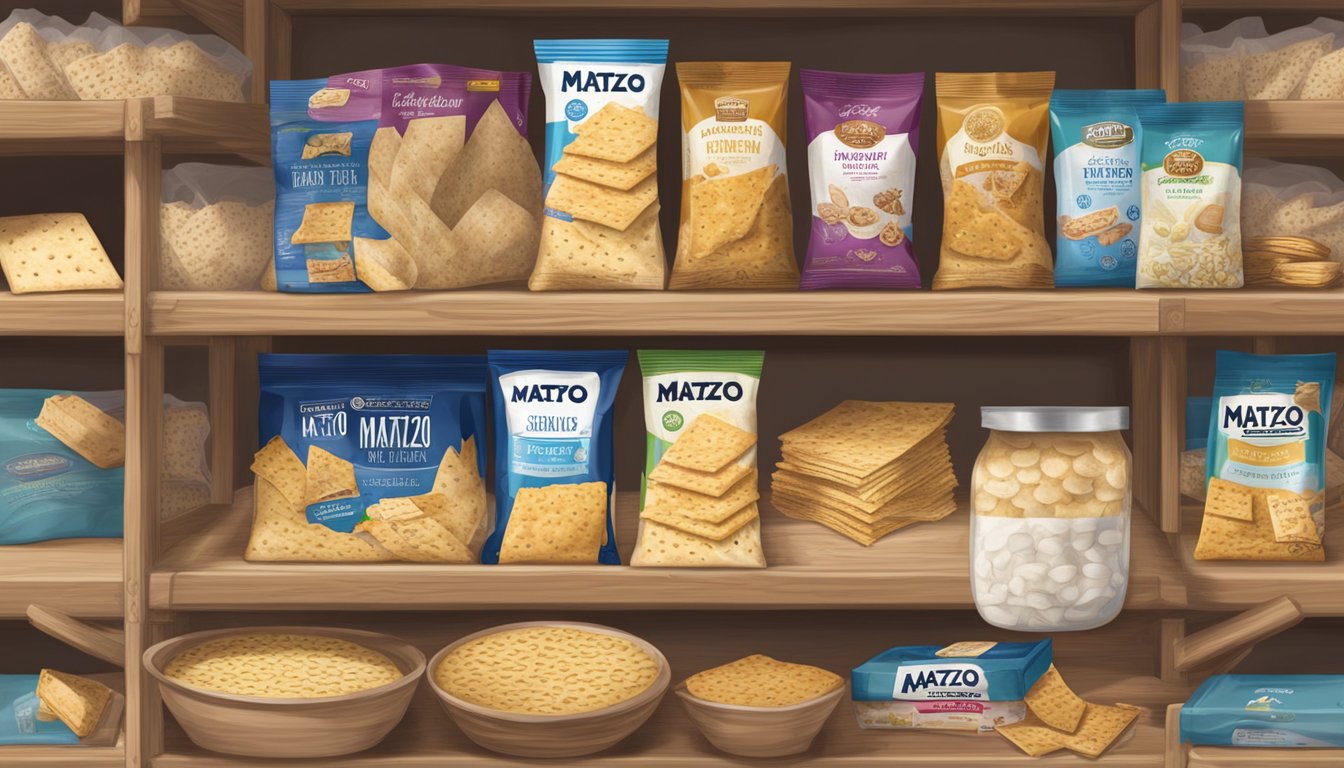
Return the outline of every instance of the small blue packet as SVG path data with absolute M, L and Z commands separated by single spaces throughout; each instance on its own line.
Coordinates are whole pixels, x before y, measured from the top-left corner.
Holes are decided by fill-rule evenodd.
M 44 721 L 37 716 L 40 702 L 36 694 L 39 675 L 0 675 L 0 745 L 79 745 L 79 738 L 69 727 L 59 720 Z
M 1206 448 L 1208 443 L 1209 425 L 1211 415 L 1212 403 L 1212 397 L 1187 397 L 1185 415 L 1185 450 L 1196 450 Z
M 1209 678 L 1193 693 L 1180 712 L 1179 730 L 1181 743 L 1244 747 L 1344 747 L 1344 675 L 1216 675 Z
M 934 645 L 894 647 L 875 656 L 854 669 L 851 676 L 851 694 L 855 701 L 921 700 L 930 699 L 1005 701 L 1021 701 L 1039 677 L 1046 672 L 1052 662 L 1052 641 L 1048 638 L 1035 642 L 969 642 L 943 646 Z
M 613 464 L 613 402 L 629 354 L 624 351 L 492 351 L 488 353 L 492 389 L 495 454 L 496 525 L 482 552 L 482 563 L 620 564 L 612 519 L 615 494 Z
M 1136 112 L 1137 105 L 1163 103 L 1167 99 L 1162 89 L 1145 90 L 1054 90 L 1050 103 L 1050 124 L 1055 155 L 1054 168 L 1057 191 L 1057 253 L 1054 284 L 1058 287 L 1134 287 L 1141 214 L 1141 151 L 1143 131 Z
M 279 437 L 306 467 L 305 506 L 307 520 L 347 534 L 366 519 L 388 519 L 367 514 L 382 502 L 407 499 L 433 517 L 434 507 L 420 498 L 435 493 L 452 496 L 445 504 L 479 496 L 477 518 L 484 516 L 485 362 L 481 356 L 260 354 L 259 438 L 263 445 Z M 440 473 L 451 464 L 453 483 L 439 482 Z M 449 529 L 470 546 L 470 531 Z M 458 472 L 458 463 L 475 471 Z
M 92 405 L 116 417 L 124 410 L 124 394 L 120 391 L 85 393 L 38 389 L 0 389 L 0 511 L 0 545 L 12 545 L 68 538 L 117 538 L 123 535 L 123 493 L 124 467 L 100 468 L 36 423 L 46 400 L 53 396 L 75 394 Z

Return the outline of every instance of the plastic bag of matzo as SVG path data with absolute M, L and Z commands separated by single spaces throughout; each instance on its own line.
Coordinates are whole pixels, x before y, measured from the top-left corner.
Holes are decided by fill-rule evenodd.
M 1253 159 L 1246 162 L 1242 204 L 1242 226 L 1245 237 L 1270 236 L 1294 236 L 1310 238 L 1330 248 L 1333 261 L 1344 261 L 1344 180 L 1325 168 L 1263 159 Z
M 274 186 L 269 168 L 184 163 L 162 173 L 160 221 L 161 227 L 160 284 L 166 290 L 254 290 L 271 260 L 274 207 Z
M 169 95 L 237 102 L 245 101 L 245 88 L 251 73 L 251 64 L 241 52 L 215 35 L 188 35 L 175 30 L 147 27 L 123 27 L 95 12 L 80 26 L 27 8 L 14 11 L 0 26 L 0 99 L 103 100 Z
M 1306 25 L 1269 35 L 1260 17 L 1237 19 L 1222 29 L 1205 33 L 1195 24 L 1182 25 L 1182 76 L 1180 96 L 1183 101 L 1298 99 L 1344 99 L 1344 21 L 1321 17 Z
M 207 456 L 210 427 L 207 405 L 200 402 L 187 402 L 166 394 L 164 405 L 159 501 L 160 519 L 170 519 L 210 503 L 212 476 Z

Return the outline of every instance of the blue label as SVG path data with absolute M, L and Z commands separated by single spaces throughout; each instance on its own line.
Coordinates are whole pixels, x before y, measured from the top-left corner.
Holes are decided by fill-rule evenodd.
M 575 121 L 580 121 L 587 117 L 588 113 L 588 107 L 581 99 L 573 99 L 568 102 L 565 107 L 565 113 L 568 120 Z

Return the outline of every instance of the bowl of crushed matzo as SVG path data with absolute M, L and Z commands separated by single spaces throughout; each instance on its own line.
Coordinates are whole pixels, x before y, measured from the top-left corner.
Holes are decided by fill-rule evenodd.
M 267 627 L 204 631 L 177 637 L 150 647 L 143 656 L 146 669 L 157 681 L 165 704 L 191 740 L 205 749 L 228 754 L 258 757 L 328 757 L 361 751 L 378 743 L 402 720 L 425 666 L 425 656 L 411 644 L 386 634 L 354 630 L 312 627 Z
M 489 750 L 518 757 L 561 758 L 593 754 L 615 745 L 639 728 L 657 707 L 670 682 L 670 668 L 663 654 L 647 641 L 611 627 L 574 622 L 523 622 L 495 627 L 464 637 L 440 651 L 428 666 L 427 677 L 445 712 L 472 741 Z

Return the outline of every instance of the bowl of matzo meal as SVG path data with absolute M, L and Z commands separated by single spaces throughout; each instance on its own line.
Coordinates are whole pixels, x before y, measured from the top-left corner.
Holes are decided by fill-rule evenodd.
M 690 719 L 713 745 L 724 752 L 749 757 L 776 757 L 797 754 L 807 750 L 844 694 L 846 688 L 843 677 L 815 666 L 780 661 L 760 653 L 694 674 L 675 689 Z
M 666 657 L 648 642 L 620 630 L 593 624 L 562 622 L 527 622 L 504 625 L 468 635 L 440 651 L 430 662 L 426 676 L 448 715 L 472 741 L 487 749 L 512 756 L 556 758 L 593 754 L 617 744 L 644 723 L 657 707 L 671 679 Z
M 327 757 L 358 752 L 379 743 L 403 718 L 425 667 L 425 656 L 411 644 L 386 634 L 346 629 L 309 627 L 267 627 L 203 631 L 174 638 L 150 647 L 143 656 L 146 669 L 157 681 L 165 704 L 191 740 L 205 749 L 228 754 L 255 757 Z

